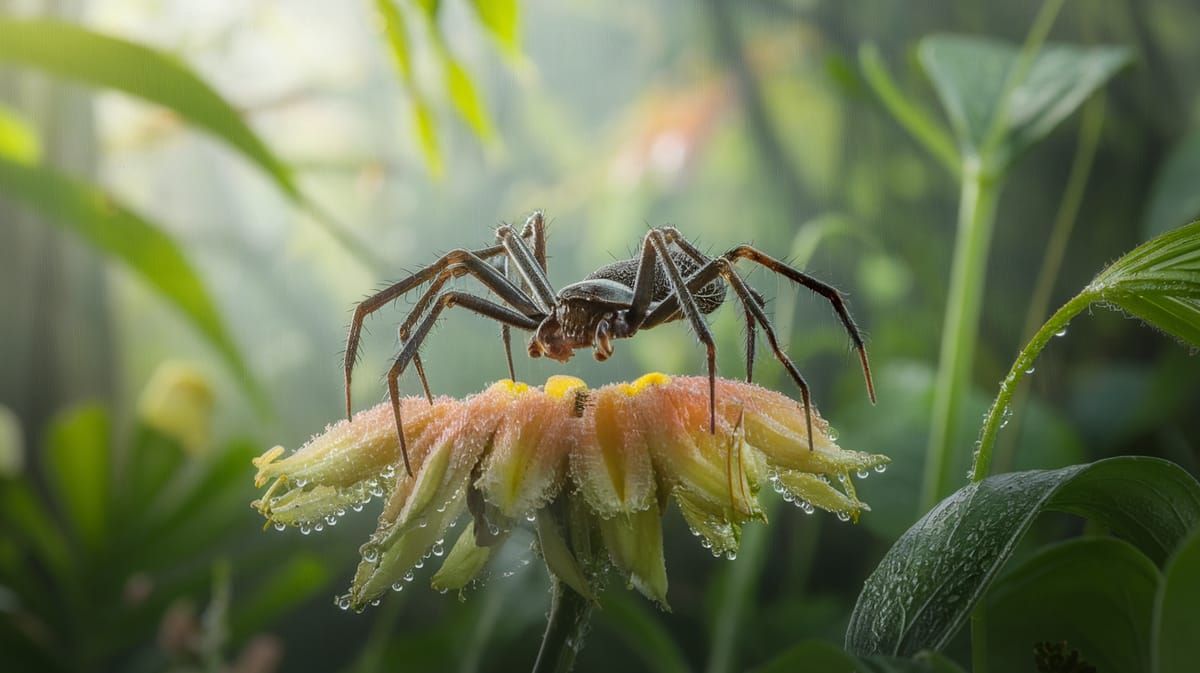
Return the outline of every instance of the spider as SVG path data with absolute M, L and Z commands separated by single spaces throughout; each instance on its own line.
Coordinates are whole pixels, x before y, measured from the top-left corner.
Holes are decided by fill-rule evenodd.
M 651 229 L 644 237 L 640 256 L 603 266 L 577 282 L 554 291 L 547 277 L 544 214 L 535 210 L 520 231 L 504 223 L 496 229 L 496 245 L 475 250 L 456 249 L 359 303 L 349 329 L 344 365 L 346 414 L 351 417 L 351 378 L 365 318 L 423 284 L 429 284 L 399 329 L 402 348 L 387 376 L 390 400 L 406 471 L 412 475 L 401 419 L 398 379 L 410 363 L 415 367 L 428 400 L 433 401 L 418 351 L 443 310 L 456 305 L 499 322 L 510 378 L 515 380 L 511 350 L 511 327 L 533 332 L 527 346 L 530 357 L 544 357 L 567 363 L 577 349 L 591 348 L 596 361 L 605 361 L 613 352 L 613 340 L 633 337 L 637 332 L 684 318 L 706 350 L 709 388 L 710 432 L 715 432 L 715 342 L 704 317 L 725 302 L 727 285 L 740 300 L 746 324 L 746 381 L 752 380 L 757 325 L 762 327 L 770 348 L 800 390 L 812 450 L 811 394 L 804 378 L 779 344 L 775 331 L 765 312 L 763 298 L 735 271 L 734 262 L 747 258 L 826 298 L 841 320 L 859 356 L 869 396 L 874 404 L 875 394 L 864 341 L 840 294 L 831 286 L 751 246 L 742 244 L 715 258 L 704 254 L 671 225 Z M 462 291 L 441 289 L 450 279 L 471 274 L 503 303 Z M 510 264 L 516 269 L 520 279 L 510 277 Z

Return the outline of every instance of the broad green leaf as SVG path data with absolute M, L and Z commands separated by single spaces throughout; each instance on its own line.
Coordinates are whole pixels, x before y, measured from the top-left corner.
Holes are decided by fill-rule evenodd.
M 34 164 L 41 158 L 41 145 L 37 134 L 24 118 L 14 110 L 0 103 L 0 156 L 21 164 Z
M 135 43 L 97 33 L 76 25 L 51 19 L 22 19 L 0 18 L 0 61 L 9 61 L 41 69 L 47 72 L 101 87 L 119 90 L 169 108 L 191 124 L 206 130 L 238 151 L 269 175 L 279 188 L 296 203 L 303 200 L 290 171 L 283 162 L 276 158 L 243 121 L 239 113 L 188 67 L 170 55 Z
M 1061 45 L 1047 45 L 1037 53 L 1025 71 L 1019 73 L 1021 51 L 1018 47 L 982 38 L 941 35 L 924 38 L 919 45 L 920 59 L 935 88 L 955 131 L 964 157 L 979 156 L 993 173 L 1001 173 L 1023 152 L 1046 135 L 1132 59 L 1128 49 L 1117 47 L 1080 47 Z
M 1045 548 L 996 582 L 985 600 L 989 671 L 1029 670 L 1034 643 L 1067 641 L 1067 650 L 1077 650 L 1082 660 L 1102 671 L 1147 672 L 1150 661 L 1150 628 L 1153 603 L 1160 576 L 1154 564 L 1129 543 L 1111 538 L 1081 538 Z
M 104 545 L 109 516 L 110 474 L 111 453 L 109 439 L 110 425 L 106 412 L 98 406 L 83 406 L 56 420 L 51 427 L 46 448 L 46 478 L 66 520 L 74 530 L 86 549 L 96 551 Z
M 1162 166 L 1155 180 L 1143 231 L 1148 239 L 1163 234 L 1188 222 L 1200 219 L 1200 185 L 1195 178 L 1200 172 L 1200 132 L 1193 132 L 1181 141 L 1172 151 Z
M 1197 618 L 1197 607 L 1200 603 L 1200 529 L 1195 529 L 1184 544 L 1179 547 L 1166 566 L 1164 581 L 1159 585 L 1155 605 L 1154 626 L 1152 636 L 1152 670 L 1156 673 L 1188 673 L 1194 670 L 1200 658 L 1200 622 Z
M 220 354 L 250 397 L 263 408 L 267 407 L 266 397 L 257 386 L 228 333 L 200 278 L 174 242 L 155 225 L 127 208 L 93 185 L 77 181 L 45 167 L 24 165 L 0 158 L 0 192 L 24 203 L 85 240 L 94 247 L 125 263 L 184 314 Z
M 1038 514 L 1046 510 L 1066 511 L 1097 519 L 1153 558 L 1161 558 L 1162 551 L 1173 549 L 1200 519 L 1200 486 L 1192 476 L 1172 463 L 1154 458 L 1120 457 L 1054 470 L 1006 473 L 967 485 L 934 507 L 895 543 L 866 582 L 852 614 L 846 636 L 846 649 L 854 653 L 908 656 L 922 649 L 940 650 L 949 642 L 988 588 Z
M 1093 301 L 1100 301 L 1119 308 L 1194 347 L 1200 347 L 1200 222 L 1194 222 L 1162 235 L 1138 247 L 1115 262 L 1097 276 L 1082 293 Z
M 519 54 L 519 16 L 517 0 L 471 0 L 471 3 L 485 26 L 509 56 L 515 56 Z

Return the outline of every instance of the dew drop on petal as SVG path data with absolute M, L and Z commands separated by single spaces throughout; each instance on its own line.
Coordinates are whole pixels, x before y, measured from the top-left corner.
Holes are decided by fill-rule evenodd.
M 887 468 L 887 464 L 879 464 L 873 468 L 875 472 L 881 474 L 885 472 Z
M 870 473 L 867 469 L 863 468 L 859 468 L 856 472 L 856 476 L 860 479 L 867 479 Z
M 285 523 L 279 521 L 275 521 L 273 526 L 276 531 L 284 531 L 287 527 Z
M 373 563 L 378 560 L 379 552 L 379 547 L 372 543 L 366 543 L 360 549 L 360 553 L 364 561 L 368 563 Z
M 1064 327 L 1063 328 L 1056 332 L 1054 336 L 1057 337 L 1062 337 L 1066 335 L 1067 333 L 1067 329 L 1068 328 Z
M 444 540 L 437 540 L 432 547 L 432 554 L 437 557 L 441 557 L 445 553 L 444 548 Z
M 307 522 L 303 522 L 299 524 L 299 530 L 302 535 L 309 535 L 312 531 L 311 525 Z

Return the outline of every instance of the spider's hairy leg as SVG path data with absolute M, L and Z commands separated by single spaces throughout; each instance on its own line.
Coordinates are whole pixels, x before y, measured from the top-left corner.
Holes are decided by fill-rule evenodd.
M 839 317 L 858 353 L 868 393 L 872 403 L 876 403 L 876 395 L 864 341 L 860 331 L 847 310 L 844 299 L 836 289 L 829 285 L 749 245 L 739 245 L 722 256 L 732 262 L 738 259 L 749 259 L 803 286 L 827 299 Z
M 476 251 L 458 249 L 445 254 L 432 264 L 421 269 L 402 280 L 367 298 L 356 307 L 348 336 L 344 366 L 346 407 L 347 419 L 351 418 L 351 378 L 354 362 L 357 355 L 364 319 L 387 304 L 419 286 L 434 279 L 448 269 L 455 277 L 470 273 L 493 292 L 518 310 L 530 314 L 538 313 L 538 309 L 527 295 L 505 278 L 484 259 L 506 252 L 504 246 L 493 246 Z
M 465 292 L 451 290 L 438 295 L 428 313 L 415 328 L 410 338 L 404 345 L 387 375 L 388 390 L 398 437 L 406 470 L 409 476 L 413 475 L 403 429 L 398 380 L 407 366 L 416 356 L 419 349 L 443 310 L 453 306 L 460 306 L 480 315 L 521 329 L 532 330 L 536 328 L 540 320 L 517 312 L 510 308 Z M 483 264 L 498 274 L 492 266 Z
M 805 414 L 810 451 L 813 447 L 811 408 L 811 394 L 808 384 L 794 363 L 781 347 L 772 324 L 766 314 L 762 297 L 741 278 L 728 255 L 710 259 L 682 237 L 678 231 L 671 229 L 673 239 L 677 246 L 696 261 L 708 260 L 687 281 L 688 288 L 694 290 L 710 282 L 719 276 L 733 289 L 747 315 L 748 331 L 753 329 L 752 318 L 761 326 L 774 355 L 781 362 L 800 391 Z M 665 300 L 648 316 L 648 321 L 664 318 L 674 309 L 670 300 Z M 748 346 L 748 357 L 752 357 L 752 346 Z
M 656 254 L 665 271 L 672 290 L 672 295 L 677 299 L 679 308 L 689 322 L 694 333 L 706 349 L 709 384 L 710 433 L 715 434 L 715 387 L 716 376 L 715 343 L 711 332 L 695 300 L 693 292 L 683 278 L 668 249 L 668 235 L 661 229 L 650 230 L 646 237 L 646 244 L 643 254 L 643 262 L 634 288 L 635 301 L 643 283 L 653 283 L 653 274 L 648 278 L 640 271 L 646 267 L 645 256 Z
M 541 210 L 536 210 L 528 217 L 520 234 L 521 238 L 531 240 L 534 259 L 545 275 L 547 270 L 546 253 L 546 241 L 544 215 Z M 501 337 L 510 379 L 516 381 L 515 372 L 511 349 L 511 327 L 506 324 L 501 326 Z M 501 259 L 501 270 L 503 274 L 511 283 L 512 278 L 509 273 L 509 257 L 504 255 Z M 521 286 L 527 293 L 531 291 L 530 285 L 522 280 Z M 503 244 L 501 235 L 497 232 L 497 243 Z

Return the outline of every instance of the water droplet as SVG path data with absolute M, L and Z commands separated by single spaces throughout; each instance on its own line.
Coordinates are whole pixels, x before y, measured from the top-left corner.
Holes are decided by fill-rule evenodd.
M 378 560 L 379 554 L 379 547 L 373 543 L 366 543 L 360 549 L 360 553 L 364 561 L 368 563 L 374 563 Z
M 827 428 L 826 435 L 830 441 L 837 441 L 839 437 L 839 433 L 836 428 L 830 426 Z
M 869 477 L 870 473 L 867 469 L 863 468 L 859 468 L 856 472 L 856 476 L 860 479 L 865 479 Z
M 418 569 L 423 568 L 424 564 L 424 558 L 420 558 L 422 559 L 418 559 L 416 563 L 414 564 L 414 568 Z
M 277 521 L 273 524 L 274 529 L 281 532 L 285 530 L 287 526 L 283 522 Z
M 879 464 L 873 468 L 875 472 L 881 474 L 885 472 L 887 468 L 887 464 Z
M 1030 366 L 1030 367 L 1024 370 L 1025 374 L 1032 374 L 1036 371 L 1034 366 Z
M 488 523 L 488 530 L 490 535 L 494 536 L 500 534 L 500 527 L 496 524 L 492 523 Z
M 536 512 L 531 511 L 525 515 L 525 520 L 529 523 L 535 523 L 537 517 Z
M 336 525 L 338 518 L 335 514 L 330 514 L 325 517 L 325 521 L 327 525 L 332 526 Z
M 439 590 L 440 595 L 441 594 L 445 594 L 448 592 L 448 588 L 446 587 L 444 587 Z
M 727 550 L 725 553 L 725 558 L 730 561 L 736 560 L 737 556 L 737 552 L 734 550 Z
M 1064 327 L 1063 328 L 1056 332 L 1054 336 L 1057 337 L 1062 337 L 1066 335 L 1067 333 L 1067 329 L 1068 328 Z
M 381 603 L 381 599 L 377 598 L 376 598 L 369 602 L 372 607 L 378 607 Z
M 316 532 L 320 532 L 324 529 L 324 525 L 323 523 L 318 521 L 313 526 L 313 531 Z
M 303 522 L 298 525 L 300 531 L 302 535 L 308 535 L 312 532 L 312 528 L 308 522 Z
M 300 478 L 296 478 L 294 481 L 296 488 L 304 488 L 308 483 L 307 479 Z
M 806 515 L 810 515 L 815 513 L 815 508 L 812 504 L 805 500 L 801 500 L 800 505 L 799 505 L 802 510 Z
M 372 483 L 369 489 L 370 494 L 374 497 L 382 497 L 384 494 L 384 490 L 381 486 L 376 483 Z
M 850 520 L 850 514 L 845 511 L 840 510 L 835 513 L 838 519 L 843 522 L 846 522 Z
M 335 603 L 338 608 L 342 610 L 348 610 L 350 606 L 350 594 L 344 594 L 335 598 Z
M 403 582 L 397 581 L 392 584 L 391 587 L 394 592 L 399 592 L 403 590 L 405 586 Z
M 403 577 L 404 582 L 412 582 L 414 579 L 414 574 L 412 570 L 408 570 Z
M 389 464 L 383 468 L 380 476 L 385 479 L 389 479 L 395 477 L 395 469 L 394 465 Z
M 432 547 L 432 554 L 437 557 L 441 557 L 445 553 L 443 544 L 444 544 L 443 540 L 437 540 Z
M 425 528 L 428 526 L 428 522 L 425 517 L 421 517 L 417 520 L 417 524 L 419 528 Z
M 361 512 L 364 507 L 364 502 L 356 502 L 351 504 L 351 509 L 355 512 Z

